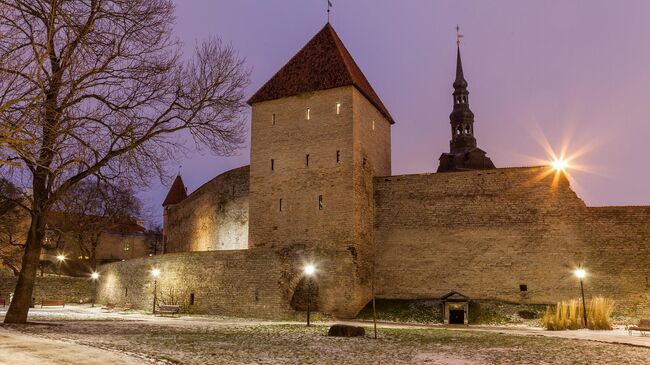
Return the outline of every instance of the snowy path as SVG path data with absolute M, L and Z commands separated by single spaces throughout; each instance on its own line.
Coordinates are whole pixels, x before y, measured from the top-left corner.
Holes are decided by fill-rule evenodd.
M 0 365 L 33 364 L 33 365 L 58 364 L 117 365 L 127 365 L 142 364 L 143 360 L 115 352 L 77 344 L 25 335 L 9 329 L 0 328 Z

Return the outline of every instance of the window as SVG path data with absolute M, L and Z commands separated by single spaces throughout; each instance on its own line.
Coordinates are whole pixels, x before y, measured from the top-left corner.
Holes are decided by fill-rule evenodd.
M 274 161 L 276 160 L 272 159 L 271 160 L 271 171 L 274 171 Z
M 283 203 L 282 199 L 279 199 L 279 210 L 281 213 L 282 209 L 282 203 Z
M 322 210 L 323 208 L 323 196 L 321 195 L 319 195 L 318 200 L 318 206 L 319 210 Z
M 276 123 L 276 115 L 274 112 L 272 115 L 272 125 L 275 125 Z
M 372 120 L 372 129 L 374 132 L 375 128 L 375 122 L 376 121 Z
M 306 119 L 309 120 L 310 120 L 310 108 L 307 108 L 306 113 Z
M 190 296 L 189 304 L 192 305 L 196 304 L 195 303 L 195 294 L 193 293 L 191 293 Z
M 338 115 L 340 114 L 340 110 L 341 104 L 342 103 L 338 102 L 336 104 L 336 114 Z
M 129 251 L 130 249 L 130 243 L 126 242 L 125 241 L 123 248 L 124 251 Z
M 367 161 L 366 157 L 363 157 L 362 164 L 362 165 L 365 169 L 367 162 Z
M 336 163 L 340 163 L 340 150 L 337 150 L 336 153 Z
M 305 160 L 306 166 L 309 166 L 309 154 L 306 154 Z
M 526 292 L 528 289 L 526 284 L 520 284 L 519 287 L 521 292 Z

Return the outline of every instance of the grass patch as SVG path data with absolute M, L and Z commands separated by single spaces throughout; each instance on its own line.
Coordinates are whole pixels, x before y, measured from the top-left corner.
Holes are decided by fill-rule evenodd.
M 573 330 L 587 327 L 593 330 L 612 330 L 610 319 L 615 303 L 612 299 L 598 296 L 593 298 L 587 302 L 586 310 L 587 310 L 587 326 L 585 326 L 584 319 L 584 307 L 581 299 L 574 299 L 560 302 L 553 308 L 549 306 L 546 311 L 543 318 L 543 325 L 548 330 Z

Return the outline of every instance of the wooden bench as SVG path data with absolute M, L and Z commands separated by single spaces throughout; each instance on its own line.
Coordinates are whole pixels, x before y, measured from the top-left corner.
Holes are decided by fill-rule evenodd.
M 639 324 L 636 326 L 632 326 L 628 327 L 628 332 L 631 336 L 633 330 L 634 331 L 639 331 L 642 336 L 649 335 L 650 335 L 650 319 L 640 319 Z
M 0 299 L 0 305 L 2 305 L 2 307 L 5 307 L 6 303 L 6 300 L 4 299 Z
M 49 306 L 58 306 L 65 307 L 65 303 L 64 300 L 47 300 L 43 299 L 41 303 L 41 308 Z
M 176 305 L 160 305 L 155 313 L 163 316 L 167 314 L 168 314 L 172 316 L 179 313 L 180 309 L 180 307 Z

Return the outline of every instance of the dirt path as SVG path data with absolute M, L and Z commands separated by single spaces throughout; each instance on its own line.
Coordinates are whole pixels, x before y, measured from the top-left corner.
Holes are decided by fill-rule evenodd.
M 62 364 L 113 365 L 129 365 L 142 364 L 144 360 L 115 352 L 77 344 L 25 335 L 9 329 L 0 328 L 0 365 L 35 364 Z

